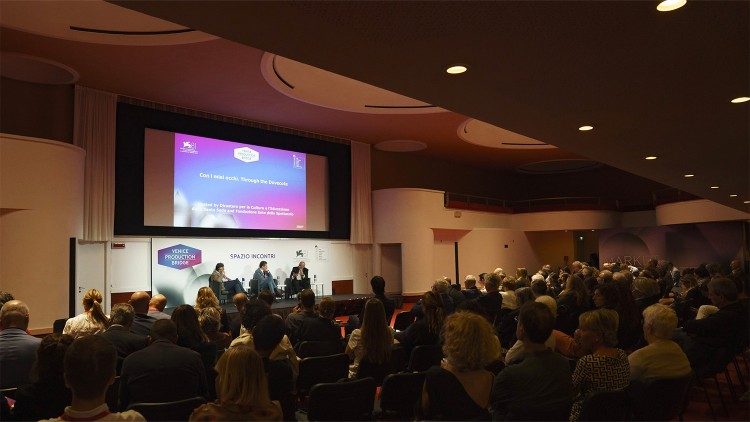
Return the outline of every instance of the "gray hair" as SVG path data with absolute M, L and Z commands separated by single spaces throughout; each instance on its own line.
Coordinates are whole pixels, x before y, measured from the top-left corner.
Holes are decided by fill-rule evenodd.
M 110 324 L 116 324 L 128 327 L 132 324 L 134 317 L 134 310 L 131 304 L 125 303 L 119 303 L 113 305 L 110 313 Z
M 641 295 L 641 297 L 651 297 L 660 294 L 661 290 L 659 284 L 656 280 L 650 278 L 642 277 L 637 277 L 633 282 L 633 290 Z
M 678 324 L 678 319 L 674 310 L 669 307 L 662 304 L 653 304 L 645 309 L 643 312 L 644 322 L 644 327 L 650 327 L 651 333 L 656 337 L 660 339 L 670 339 Z
M 19 328 L 24 330 L 27 329 L 29 320 L 29 308 L 25 303 L 19 300 L 11 300 L 3 304 L 0 310 L 0 324 L 4 328 Z

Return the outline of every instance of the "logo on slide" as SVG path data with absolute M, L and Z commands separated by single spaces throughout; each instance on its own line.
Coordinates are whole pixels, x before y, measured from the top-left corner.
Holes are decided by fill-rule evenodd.
M 234 157 L 239 160 L 247 163 L 252 162 L 259 161 L 259 152 L 248 147 L 243 147 L 234 149 Z
M 182 143 L 182 147 L 180 148 L 180 152 L 185 153 L 196 154 L 198 153 L 197 148 L 197 142 L 183 141 Z
M 202 254 L 201 250 L 181 244 L 158 250 L 158 264 L 164 266 L 176 269 L 185 269 L 200 264 L 202 261 Z

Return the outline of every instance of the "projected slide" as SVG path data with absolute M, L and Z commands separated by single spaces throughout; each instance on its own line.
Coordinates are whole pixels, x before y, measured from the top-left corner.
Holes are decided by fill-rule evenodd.
M 306 154 L 197 136 L 174 133 L 174 227 L 216 227 L 248 229 L 307 230 Z

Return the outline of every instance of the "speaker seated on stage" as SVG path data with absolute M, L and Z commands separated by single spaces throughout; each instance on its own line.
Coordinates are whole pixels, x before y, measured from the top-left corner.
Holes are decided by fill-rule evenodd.
M 309 275 L 309 269 L 305 267 L 305 262 L 301 260 L 297 267 L 293 267 L 291 271 L 290 278 L 292 289 L 292 294 L 298 293 L 305 289 L 310 289 L 311 287 Z

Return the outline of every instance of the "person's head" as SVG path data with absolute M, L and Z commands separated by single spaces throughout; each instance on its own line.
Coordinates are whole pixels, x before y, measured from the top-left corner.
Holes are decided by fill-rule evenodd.
M 306 310 L 313 310 L 315 305 L 315 293 L 310 289 L 304 289 L 299 295 L 299 300 L 302 307 Z
M 332 298 L 328 297 L 324 297 L 321 301 L 319 305 L 319 313 L 321 317 L 332 320 L 334 318 L 335 310 L 335 302 Z
M 516 278 L 519 279 L 523 279 L 528 278 L 528 270 L 525 268 L 517 268 L 516 273 Z
M 189 345 L 192 347 L 207 341 L 207 339 L 200 327 L 197 311 L 192 306 L 185 304 L 176 307 L 171 316 L 171 320 L 175 323 L 178 333 L 178 337 L 182 345 L 183 344 Z
M 131 296 L 129 302 L 133 308 L 136 314 L 147 314 L 150 301 L 150 296 L 147 292 L 143 291 L 135 291 Z
M 464 288 L 467 289 L 475 288 L 476 286 L 477 280 L 475 276 L 473 275 L 467 275 L 464 281 Z
M 117 355 L 114 345 L 108 340 L 103 337 L 94 335 L 77 338 L 67 349 L 64 359 L 64 377 L 66 386 L 71 390 L 74 399 L 93 400 L 99 399 L 104 402 L 107 387 L 113 383 L 116 373 L 116 365 Z
M 248 298 L 246 293 L 241 292 L 235 294 L 232 299 L 235 306 L 239 313 L 242 314 L 244 311 L 245 306 L 248 302 Z
M 555 318 L 556 318 L 557 314 L 557 301 L 553 298 L 547 295 L 543 295 L 536 298 L 535 301 L 543 304 L 547 306 L 550 310 Z
M 594 290 L 593 299 L 594 303 L 597 308 L 617 309 L 619 302 L 619 297 L 617 287 L 612 283 L 598 284 Z
M 259 266 L 260 269 L 264 271 L 267 271 L 267 261 L 260 261 Z
M 613 275 L 612 271 L 606 270 L 604 270 L 599 273 L 598 280 L 600 284 L 612 282 L 613 280 Z
M 623 272 L 621 271 L 617 271 L 619 272 L 614 272 L 612 276 L 612 280 L 615 282 L 628 283 L 628 279 L 627 275 Z
M 481 369 L 499 358 L 500 354 L 500 348 L 499 341 L 492 327 L 484 317 L 471 312 L 462 311 L 454 313 L 446 318 L 441 331 L 442 349 L 447 361 L 455 368 L 461 371 L 471 371 Z
M 680 277 L 680 282 L 683 293 L 688 290 L 697 286 L 697 280 L 693 274 L 685 274 Z
M 661 290 L 659 284 L 656 280 L 648 278 L 642 277 L 638 277 L 634 279 L 632 287 L 632 293 L 635 299 L 648 298 L 661 294 Z
M 383 277 L 378 275 L 375 276 L 370 279 L 370 283 L 373 293 L 377 295 L 383 295 L 385 291 L 385 281 Z
M 485 283 L 489 274 L 487 273 L 480 273 L 478 276 L 477 282 L 482 285 Z
M 498 290 L 502 282 L 502 279 L 499 274 L 493 272 L 493 273 L 488 275 L 485 281 L 485 288 L 487 292 L 494 292 Z
M 68 348 L 73 342 L 75 338 L 66 334 L 55 333 L 47 335 L 43 338 L 37 350 L 37 357 L 34 368 L 35 380 L 59 380 L 63 379 L 63 365 L 65 354 Z
M 516 289 L 515 292 L 517 299 L 517 303 L 519 307 L 523 304 L 534 300 L 534 295 L 531 288 L 527 287 L 521 287 L 523 288 Z
M 29 322 L 29 308 L 25 303 L 19 300 L 10 300 L 4 304 L 0 310 L 0 329 L 15 328 L 23 330 L 27 330 Z
M 286 327 L 284 322 L 279 316 L 272 314 L 268 314 L 260 319 L 255 325 L 252 331 L 254 347 L 262 356 L 266 356 L 270 354 L 282 340 L 285 333 Z
M 712 278 L 717 277 L 723 276 L 723 272 L 720 264 L 716 263 L 710 263 L 706 265 L 706 268 Z
M 547 289 L 548 289 L 546 281 L 542 278 L 532 281 L 531 288 L 535 298 L 547 294 Z M 536 277 L 539 274 L 535 274 Z
M 483 309 L 479 303 L 475 298 L 470 300 L 465 300 L 460 302 L 456 307 L 456 311 L 466 311 L 474 313 L 484 317 L 486 317 L 486 314 Z
M 224 270 L 224 264 L 222 263 L 217 263 L 215 267 L 215 271 L 223 272 Z
M 376 298 L 372 298 L 367 301 L 365 305 L 364 314 L 361 330 L 362 343 L 364 348 L 367 360 L 373 363 L 382 363 L 387 361 L 390 357 L 391 346 L 393 341 L 392 333 L 385 316 L 385 310 L 382 301 Z
M 133 323 L 134 317 L 134 311 L 132 306 L 128 303 L 119 303 L 112 306 L 110 313 L 110 323 L 122 326 L 129 329 Z
M 251 408 L 255 410 L 260 410 L 270 405 L 268 386 L 262 359 L 257 352 L 247 345 L 240 345 L 230 348 L 221 355 L 215 367 L 218 374 L 216 380 L 216 392 L 222 406 L 237 406 L 241 408 Z
M 199 289 L 196 297 L 195 308 L 197 309 L 201 309 L 209 307 L 219 308 L 219 303 L 218 299 L 213 291 L 210 287 L 204 286 Z
M 300 269 L 304 269 L 305 267 L 305 263 L 304 261 L 300 261 L 298 265 L 298 266 Z
M 528 302 L 520 307 L 516 335 L 519 340 L 526 342 L 540 345 L 544 344 L 551 334 L 555 323 L 555 318 L 553 314 L 545 304 L 537 302 Z
M 447 281 L 443 278 L 439 279 L 438 279 L 433 283 L 432 287 L 432 291 L 437 293 L 440 294 L 447 294 L 450 287 L 448 281 Z
M 718 277 L 711 280 L 708 285 L 708 296 L 712 303 L 719 308 L 722 308 L 727 305 L 736 302 L 738 294 L 736 284 L 730 279 L 722 277 Z
M 221 315 L 217 308 L 209 307 L 199 310 L 199 324 L 202 331 L 206 334 L 213 334 L 218 333 L 221 323 Z
M 654 304 L 643 310 L 643 329 L 645 339 L 650 343 L 656 340 L 668 340 L 672 338 L 674 330 L 678 327 L 678 319 L 674 310 L 667 306 L 660 304 Z
M 275 299 L 274 294 L 269 291 L 271 290 L 265 289 L 264 289 L 258 293 L 257 298 L 265 303 L 270 307 L 274 303 Z
M 149 305 L 150 308 L 153 308 L 161 312 L 163 312 L 167 304 L 167 299 L 165 295 L 161 294 L 155 294 L 151 299 Z
M 518 286 L 516 279 L 513 277 L 508 276 L 504 278 L 503 277 L 501 284 L 502 290 L 506 292 L 511 291 L 515 291 Z
M 710 277 L 710 273 L 707 268 L 705 264 L 701 264 L 695 269 L 694 273 L 698 279 L 703 279 L 708 278 Z
M 247 330 L 252 330 L 259 320 L 267 315 L 271 314 L 271 310 L 267 304 L 257 299 L 249 299 L 245 307 L 245 311 L 243 315 L 242 324 Z
M 85 294 L 82 300 L 83 307 L 85 312 L 89 313 L 90 317 L 99 323 L 99 324 L 107 326 L 109 324 L 109 320 L 105 314 L 102 305 L 103 295 L 96 289 L 90 289 Z
M 11 293 L 3 291 L 0 291 L 0 308 L 7 302 L 15 299 L 13 295 Z
M 618 340 L 617 333 L 619 322 L 619 317 L 616 311 L 602 308 L 591 311 L 585 312 L 579 316 L 579 324 L 576 337 L 580 345 L 581 349 L 585 354 L 589 354 L 600 348 L 607 347 L 616 347 Z
M 422 298 L 422 304 L 424 315 L 430 331 L 435 334 L 439 334 L 445 315 L 444 304 L 440 295 L 432 291 L 427 291 Z
M 163 340 L 168 341 L 172 343 L 177 343 L 178 339 L 178 329 L 176 324 L 172 320 L 166 319 L 160 319 L 155 321 L 150 330 L 149 337 L 151 342 L 159 340 Z

